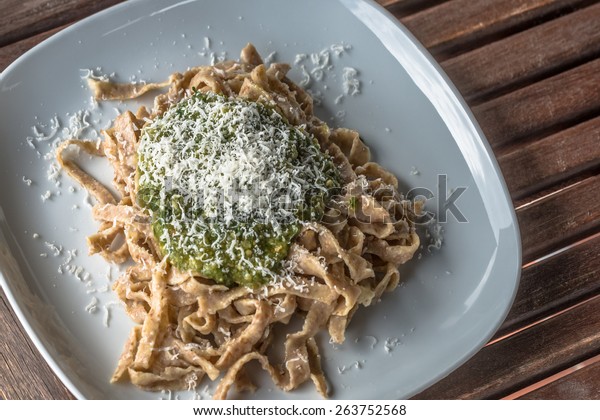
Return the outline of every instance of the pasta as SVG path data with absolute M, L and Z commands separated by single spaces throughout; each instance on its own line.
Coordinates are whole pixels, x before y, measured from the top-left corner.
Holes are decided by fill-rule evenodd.
M 370 160 L 370 151 L 355 131 L 343 128 L 331 129 L 314 115 L 312 97 L 286 77 L 290 66 L 280 63 L 265 66 L 255 48 L 249 43 L 242 51 L 240 61 L 226 61 L 173 74 L 165 83 L 137 85 L 88 80 L 96 98 L 104 100 L 133 98 L 155 89 L 168 88 L 168 92 L 156 95 L 152 111 L 142 107 L 135 114 L 127 111 L 118 116 L 111 129 L 104 131 L 102 142 L 76 139 L 65 141 L 57 151 L 57 158 L 62 168 L 94 196 L 93 218 L 100 222 L 98 231 L 88 237 L 89 251 L 117 264 L 133 262 L 112 287 L 135 323 L 110 381 L 126 381 L 148 390 L 195 389 L 205 376 L 214 381 L 220 380 L 213 398 L 224 399 L 233 385 L 240 389 L 254 388 L 245 368 L 255 359 L 279 388 L 289 391 L 310 380 L 325 398 L 328 392 L 315 336 L 325 329 L 334 343 L 343 343 L 346 328 L 359 306 L 369 306 L 377 302 L 384 292 L 394 291 L 400 280 L 398 266 L 411 259 L 420 243 L 410 217 L 419 211 L 419 204 L 404 199 L 398 191 L 398 181 L 391 173 Z M 305 222 L 291 244 L 285 262 L 285 274 L 257 287 L 220 284 L 191 270 L 178 270 L 161 247 L 152 228 L 152 214 L 139 204 L 138 148 L 143 127 L 164 114 L 193 91 L 243 98 L 272 106 L 292 125 L 302 127 L 316 139 L 321 149 L 329 155 L 339 170 L 342 186 L 340 194 L 328 200 L 321 220 Z M 112 165 L 117 196 L 72 161 L 66 151 L 75 147 L 91 155 L 105 157 Z M 275 325 L 289 323 L 293 317 L 303 318 L 303 328 L 285 338 L 283 364 L 275 365 L 268 355 Z

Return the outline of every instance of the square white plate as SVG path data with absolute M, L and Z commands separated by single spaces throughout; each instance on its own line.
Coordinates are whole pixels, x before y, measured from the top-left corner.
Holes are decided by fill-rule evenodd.
M 92 126 L 103 129 L 117 114 L 113 107 L 136 110 L 137 101 L 93 106 L 81 69 L 97 69 L 125 81 L 135 78 L 159 82 L 175 71 L 210 62 L 211 54 L 235 59 L 246 42 L 253 42 L 264 57 L 275 51 L 275 60 L 293 62 L 301 52 L 308 55 L 300 62 L 311 76 L 310 90 L 324 98 L 316 114 L 333 125 L 357 129 L 374 153 L 375 160 L 396 173 L 404 190 L 424 187 L 436 195 L 427 204 L 433 212 L 455 188 L 467 189 L 454 203 L 468 222 L 460 224 L 450 211 L 444 227 L 444 244 L 440 251 L 424 251 L 401 270 L 403 284 L 374 307 L 359 310 L 350 324 L 345 345 L 334 347 L 322 339 L 324 365 L 335 399 L 389 399 L 409 397 L 450 373 L 483 346 L 505 318 L 518 286 L 521 258 L 518 229 L 508 192 L 489 146 L 467 106 L 433 59 L 390 14 L 370 0 L 272 0 L 184 1 L 150 0 L 126 2 L 79 22 L 32 49 L 0 75 L 0 214 L 0 282 L 25 328 L 52 368 L 78 398 L 157 398 L 163 395 L 143 392 L 129 385 L 110 385 L 108 381 L 132 324 L 110 291 L 103 291 L 117 272 L 107 273 L 108 264 L 99 257 L 88 257 L 85 236 L 96 231 L 82 190 L 70 191 L 73 182 L 62 175 L 59 187 L 47 177 L 51 160 L 41 158 L 49 149 L 49 141 L 27 141 L 36 125 L 41 133 L 51 134 L 54 115 L 61 124 L 57 136 L 75 112 L 87 109 Z M 311 385 L 288 394 L 279 391 L 266 379 L 262 388 L 244 398 L 317 398 Z M 345 67 L 357 68 L 361 93 L 341 97 Z M 85 162 L 102 180 L 111 180 L 110 169 L 100 162 Z M 319 78 L 319 57 L 309 55 L 322 52 L 331 67 Z M 338 55 L 332 45 L 342 43 L 352 47 Z M 297 67 L 290 75 L 298 82 L 305 77 Z M 447 185 L 440 190 L 439 175 L 447 175 Z M 72 249 L 79 250 L 73 261 L 65 262 Z M 66 266 L 83 267 L 78 276 Z M 89 127 L 81 135 L 94 136 Z M 97 298 L 96 310 L 88 306 Z

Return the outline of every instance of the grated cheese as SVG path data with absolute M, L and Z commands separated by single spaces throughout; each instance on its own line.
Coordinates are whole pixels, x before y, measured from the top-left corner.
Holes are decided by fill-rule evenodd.
M 331 52 L 332 52 L 338 57 L 342 55 L 343 53 L 348 51 L 352 49 L 352 46 L 343 42 L 339 43 L 336 43 L 332 44 L 329 48 Z
M 401 344 L 400 340 L 398 338 L 392 337 L 388 337 L 385 341 L 384 345 L 384 349 L 386 353 L 390 354 L 397 346 Z
M 44 194 L 41 195 L 41 198 L 43 202 L 44 202 L 50 199 L 52 195 L 51 191 L 47 190 Z
M 353 363 L 347 366 L 341 365 L 343 366 L 338 366 L 338 373 L 340 374 L 344 374 L 348 371 L 352 369 L 358 369 L 356 370 L 362 369 L 362 364 L 364 364 L 366 360 L 358 361 L 358 360 Z
M 258 103 L 211 94 L 197 93 L 186 99 L 144 128 L 139 146 L 140 200 L 152 211 L 164 214 L 165 208 L 170 208 L 168 219 L 158 219 L 159 223 L 170 227 L 162 230 L 159 240 L 169 254 L 175 250 L 189 256 L 194 256 L 204 266 L 214 265 L 220 268 L 223 260 L 236 261 L 239 271 L 256 270 L 268 275 L 263 266 L 256 264 L 261 258 L 261 247 L 241 245 L 246 241 L 256 242 L 260 239 L 253 226 L 268 226 L 276 236 L 286 235 L 290 227 L 299 221 L 296 215 L 298 207 L 307 197 L 327 193 L 326 183 L 331 188 L 336 184 L 332 178 L 333 164 L 322 154 L 317 143 L 300 128 L 289 125 L 277 112 Z M 143 197 L 155 197 L 153 205 Z M 212 257 L 207 253 L 209 249 L 215 251 Z M 241 228 L 241 234 L 231 232 Z
M 58 246 L 55 244 L 51 242 L 45 241 L 45 243 L 44 243 L 48 249 L 49 248 L 52 251 L 54 256 L 58 256 L 62 254 L 63 248 L 62 246 Z
M 350 95 L 352 96 L 357 95 L 360 91 L 360 82 L 357 77 L 358 71 L 351 67 L 345 67 L 342 72 L 343 82 L 343 90 L 346 95 Z
M 306 59 L 307 58 L 307 54 L 302 53 L 300 54 L 296 54 L 294 61 L 294 65 L 296 65 L 296 66 Z
M 60 126 L 57 115 L 55 115 L 50 121 L 48 125 L 42 124 L 33 125 L 32 130 L 34 135 L 34 139 L 39 142 L 42 141 L 47 141 L 53 139 L 56 135 Z M 43 130 L 47 128 L 49 125 L 49 132 L 44 134 Z
M 300 69 L 302 73 L 302 80 L 300 80 L 299 85 L 303 87 L 307 87 L 310 83 L 311 81 L 311 77 L 309 73 L 304 65 L 302 65 L 301 64 Z
M 91 314 L 97 311 L 98 300 L 96 297 L 92 297 L 92 299 L 91 301 L 85 308 L 86 311 Z
M 267 66 L 274 62 L 275 62 L 275 58 L 277 54 L 277 52 L 276 51 L 272 51 L 271 53 L 266 56 L 263 60 L 265 64 Z
M 103 325 L 108 328 L 110 326 L 111 312 L 111 307 L 120 303 L 116 301 L 112 301 L 103 305 L 104 313 Z
M 436 219 L 432 219 L 429 226 L 429 232 L 431 236 L 431 240 L 426 249 L 430 252 L 441 249 L 443 242 L 443 227 Z

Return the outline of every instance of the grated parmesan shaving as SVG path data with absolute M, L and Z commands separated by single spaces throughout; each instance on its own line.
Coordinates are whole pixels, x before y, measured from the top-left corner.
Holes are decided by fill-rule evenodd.
M 365 362 L 365 360 L 359 361 L 358 360 L 353 363 L 347 366 L 341 365 L 343 366 L 338 366 L 338 373 L 340 374 L 344 374 L 348 371 L 352 369 L 358 369 L 356 370 L 362 369 L 362 366 Z
M 277 237 L 299 220 L 295 213 L 299 205 L 308 197 L 327 193 L 326 185 L 334 186 L 325 158 L 318 158 L 320 151 L 318 144 L 299 128 L 287 124 L 278 113 L 255 102 L 236 100 L 213 94 L 194 94 L 145 127 L 141 137 L 139 149 L 139 182 L 142 201 L 147 194 L 158 197 L 160 203 L 149 209 L 155 211 L 169 206 L 174 209 L 166 222 L 172 229 L 163 229 L 159 239 L 167 251 L 178 250 L 187 255 L 197 255 L 202 264 L 221 266 L 222 259 L 236 260 L 238 267 L 260 271 L 267 275 L 256 263 L 261 260 L 262 247 L 242 247 L 242 240 L 255 242 L 260 239 L 252 228 L 257 225 L 268 226 Z M 212 260 L 206 260 L 205 247 L 210 247 L 214 253 Z M 241 233 L 232 235 L 231 230 L 222 230 L 219 225 L 229 229 L 241 229 Z
M 345 67 L 342 74 L 343 80 L 343 90 L 346 95 L 350 95 L 352 96 L 357 95 L 360 91 L 360 82 L 357 77 L 358 71 L 351 67 Z
M 50 249 L 53 253 L 54 256 L 58 256 L 62 254 L 63 248 L 62 246 L 58 246 L 55 244 L 51 242 L 46 241 L 45 243 L 46 247 Z
M 384 345 L 384 349 L 386 353 L 390 354 L 397 346 L 401 344 L 400 340 L 398 338 L 392 337 L 388 337 L 385 341 Z
M 116 301 L 112 301 L 103 305 L 104 313 L 103 325 L 108 328 L 110 326 L 111 312 L 111 307 L 120 303 Z
M 85 308 L 86 311 L 91 314 L 96 312 L 98 308 L 97 306 L 98 304 L 98 300 L 96 297 L 92 297 L 92 299 L 91 301 Z
M 60 126 L 57 115 L 56 115 L 50 120 L 49 127 L 49 132 L 45 134 L 41 130 L 45 129 L 48 125 L 35 125 L 31 128 L 34 134 L 34 139 L 39 142 L 43 141 L 47 141 L 53 139 L 56 135 Z
M 307 54 L 302 53 L 300 54 L 296 54 L 294 61 L 294 65 L 298 65 L 299 64 L 307 58 Z

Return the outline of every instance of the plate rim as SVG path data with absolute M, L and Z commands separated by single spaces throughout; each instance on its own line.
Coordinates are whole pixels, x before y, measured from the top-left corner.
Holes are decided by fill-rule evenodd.
M 458 359 L 446 369 L 445 373 L 438 377 L 424 383 L 421 387 L 417 387 L 408 398 L 412 397 L 447 377 L 473 357 L 476 353 L 480 351 L 499 329 L 509 313 L 514 303 L 519 288 L 522 271 L 522 243 L 520 229 L 516 213 L 505 178 L 490 143 L 466 101 L 458 89 L 442 67 L 433 56 L 407 27 L 382 5 L 373 0 L 337 0 L 349 6 L 353 4 L 368 4 L 376 12 L 386 18 L 385 24 L 394 27 L 412 42 L 410 46 L 418 52 L 441 79 L 451 92 L 446 97 L 454 108 L 462 113 L 466 117 L 475 133 L 477 144 L 483 148 L 496 177 L 503 195 L 502 203 L 506 204 L 513 234 L 511 238 L 515 240 L 515 246 L 516 258 L 512 261 L 517 264 L 512 268 L 514 272 L 514 279 L 510 276 L 512 289 L 510 298 L 506 303 L 503 311 L 498 313 L 497 322 L 488 329 L 488 334 L 484 335 L 463 357 Z M 432 100 L 429 94 L 421 89 L 428 100 Z M 445 122 L 444 114 L 438 110 L 441 118 Z M 364 24 L 363 20 L 355 14 L 358 19 Z

